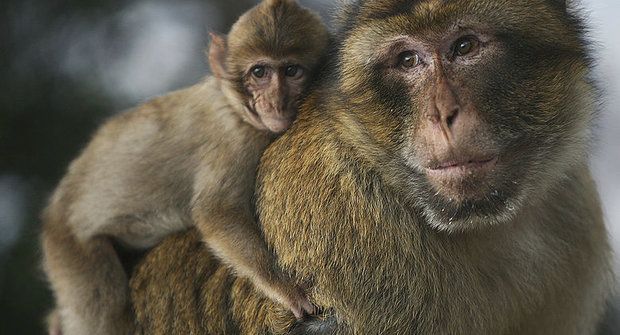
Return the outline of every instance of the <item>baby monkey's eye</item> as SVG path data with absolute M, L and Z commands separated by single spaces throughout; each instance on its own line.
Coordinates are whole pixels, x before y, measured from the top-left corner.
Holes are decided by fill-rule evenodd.
M 460 38 L 454 43 L 453 47 L 453 51 L 455 56 L 463 56 L 475 52 L 479 45 L 479 41 L 476 37 L 472 36 L 465 36 Z
M 398 65 L 403 68 L 411 68 L 417 66 L 420 62 L 420 60 L 419 55 L 414 52 L 410 51 L 406 51 L 401 53 L 398 57 L 399 61 Z
M 261 65 L 255 65 L 251 70 L 252 75 L 257 78 L 262 78 L 265 76 L 266 70 L 265 66 Z
M 301 67 L 297 65 L 290 65 L 286 67 L 285 71 L 285 75 L 289 77 L 294 77 L 299 76 L 303 73 L 303 69 L 301 69 Z

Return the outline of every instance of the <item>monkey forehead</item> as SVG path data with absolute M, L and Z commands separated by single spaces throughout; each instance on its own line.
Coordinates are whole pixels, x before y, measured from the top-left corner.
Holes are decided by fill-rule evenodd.
M 446 30 L 469 25 L 477 27 L 488 27 L 498 34 L 519 34 L 531 40 L 540 40 L 548 44 L 578 48 L 585 43 L 580 39 L 583 30 L 579 20 L 571 15 L 559 6 L 560 0 L 532 0 L 524 1 L 502 0 L 368 0 L 361 0 L 343 7 L 340 19 L 339 38 L 346 50 L 350 43 L 359 45 L 364 42 L 374 46 L 382 40 L 390 39 L 397 35 L 410 35 L 422 38 L 432 39 L 433 35 L 443 36 Z
M 548 8 L 560 9 L 565 7 L 565 0 L 528 0 L 526 1 L 502 0 L 406 0 L 354 0 L 344 5 L 345 15 L 351 15 L 363 19 L 380 19 L 403 14 L 409 14 L 416 11 L 422 13 L 425 11 L 440 10 L 444 7 L 453 5 L 457 6 L 461 6 L 465 4 L 476 4 L 478 9 L 482 10 L 490 5 L 512 4 L 535 8 L 543 7 Z M 341 20 L 346 18 L 341 16 Z
M 328 31 L 317 14 L 291 0 L 266 0 L 243 15 L 233 26 L 229 34 L 229 52 L 228 63 L 233 64 L 241 64 L 259 57 L 278 59 L 283 57 L 296 58 L 306 66 L 312 66 L 322 54 L 328 43 Z

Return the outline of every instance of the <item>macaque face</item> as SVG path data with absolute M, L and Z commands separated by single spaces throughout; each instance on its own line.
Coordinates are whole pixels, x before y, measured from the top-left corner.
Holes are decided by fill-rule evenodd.
M 299 5 L 294 1 L 264 1 L 241 16 L 231 29 L 227 37 L 211 33 L 212 42 L 209 49 L 209 60 L 214 76 L 226 84 L 228 95 L 235 108 L 235 112 L 241 113 L 244 120 L 256 128 L 278 134 L 289 128 L 296 117 L 298 104 L 310 76 L 316 72 L 326 51 L 330 36 L 325 26 L 317 15 Z
M 352 32 L 349 39 L 354 47 L 343 51 L 343 90 L 349 90 L 361 106 L 359 118 L 368 128 L 377 141 L 399 158 L 400 163 L 409 174 L 410 192 L 432 225 L 444 230 L 459 230 L 475 228 L 482 224 L 504 222 L 514 215 L 523 199 L 537 195 L 535 190 L 545 186 L 553 173 L 560 175 L 575 155 L 578 144 L 584 142 L 588 113 L 577 109 L 590 109 L 577 99 L 587 67 L 579 41 L 569 37 L 564 38 L 559 27 L 563 26 L 557 8 L 541 1 L 539 11 L 547 14 L 542 22 L 510 22 L 509 18 L 501 18 L 502 13 L 527 10 L 517 3 L 500 1 L 486 14 L 479 8 L 468 13 L 468 3 L 475 7 L 475 1 L 459 1 L 459 11 L 451 12 L 451 4 L 439 1 L 421 1 L 417 9 L 381 21 L 371 22 Z M 374 124 L 386 124 L 394 133 L 385 135 L 385 128 L 377 130 Z M 350 74 L 366 73 L 368 80 Z
M 298 100 L 303 90 L 306 79 L 306 70 L 294 60 L 280 60 L 262 59 L 248 66 L 244 80 L 247 97 L 246 107 L 249 118 L 253 119 L 255 124 L 261 125 L 266 129 L 274 133 L 280 133 L 288 129 L 296 117 Z

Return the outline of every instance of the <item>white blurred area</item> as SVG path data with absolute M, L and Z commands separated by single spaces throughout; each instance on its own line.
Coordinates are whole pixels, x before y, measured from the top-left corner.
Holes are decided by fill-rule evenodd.
M 598 64 L 595 75 L 604 91 L 605 100 L 599 123 L 599 139 L 592 157 L 592 166 L 603 203 L 607 225 L 614 248 L 616 252 L 614 264 L 616 273 L 620 274 L 620 57 L 620 0 L 583 0 L 583 6 L 589 19 L 592 37 L 596 43 Z
M 219 13 L 215 7 L 211 7 L 209 1 L 195 2 L 186 1 L 172 2 L 147 0 L 134 3 L 112 16 L 94 25 L 90 22 L 76 22 L 66 27 L 66 32 L 72 36 L 70 44 L 58 54 L 61 71 L 75 78 L 94 78 L 108 95 L 117 100 L 132 104 L 177 88 L 188 80 L 198 80 L 205 72 L 202 50 L 207 43 L 207 28 L 219 25 Z M 208 22 L 201 22 L 203 12 L 210 13 Z
M 221 0 L 182 1 L 142 0 L 131 4 L 109 17 L 95 22 L 87 22 L 79 19 L 69 20 L 62 26 L 50 31 L 46 42 L 55 46 L 52 58 L 60 72 L 74 79 L 96 84 L 98 88 L 117 100 L 116 105 L 123 108 L 134 105 L 149 98 L 193 83 L 208 72 L 203 50 L 208 44 L 207 32 L 219 24 L 220 13 L 211 5 Z M 586 11 L 593 38 L 597 43 L 597 56 L 599 63 L 595 74 L 606 93 L 605 107 L 600 120 L 599 140 L 592 158 L 592 164 L 604 205 L 607 224 L 616 250 L 620 253 L 620 107 L 620 17 L 620 0 L 581 0 L 582 6 Z M 6 250 L 15 239 L 20 230 L 21 216 L 19 209 L 23 196 L 19 181 L 6 176 L 0 180 L 0 251 Z M 316 9 L 323 14 L 331 12 L 330 7 L 337 1 L 323 0 L 298 0 L 303 4 Z M 615 257 L 615 269 L 620 271 L 620 257 Z M 206 23 L 199 13 L 206 13 L 208 18 Z

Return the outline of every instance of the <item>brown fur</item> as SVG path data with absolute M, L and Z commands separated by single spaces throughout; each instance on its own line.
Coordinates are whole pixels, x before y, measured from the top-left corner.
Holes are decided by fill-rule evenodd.
M 200 241 L 200 235 L 194 230 L 167 239 L 150 253 L 134 274 L 131 284 L 133 305 L 139 325 L 137 334 L 261 334 L 284 334 L 296 320 L 285 309 L 269 300 L 255 290 L 248 280 L 234 276 L 228 267 L 219 262 Z M 149 267 L 148 264 L 157 264 L 157 267 Z M 174 255 L 169 254 L 174 249 Z
M 130 334 L 134 328 L 128 293 L 128 280 L 114 244 L 131 249 L 151 248 L 169 234 L 196 226 L 207 245 L 236 274 L 250 280 L 262 293 L 284 305 L 298 316 L 313 310 L 301 288 L 277 267 L 256 223 L 252 202 L 257 164 L 264 148 L 274 139 L 273 128 L 282 131 L 292 122 L 305 81 L 318 65 L 327 43 L 327 31 L 317 16 L 291 0 L 267 0 L 245 14 L 233 28 L 228 38 L 215 37 L 209 54 L 215 75 L 192 87 L 168 94 L 112 118 L 97 133 L 81 155 L 72 164 L 53 195 L 43 217 L 44 222 L 42 238 L 45 270 L 56 298 L 57 308 L 50 317 L 50 332 L 66 334 Z M 248 71 L 258 59 L 272 67 L 274 80 L 258 82 L 255 87 Z M 297 64 L 306 71 L 305 76 L 286 76 L 284 69 L 291 64 Z M 254 110 L 256 96 L 248 93 L 250 87 L 267 101 Z M 252 36 L 254 30 L 271 30 L 271 35 Z M 233 59 L 230 54 L 240 55 L 245 49 L 247 60 Z M 247 43 L 257 40 L 263 43 L 248 51 Z M 245 72 L 233 72 L 233 66 L 243 66 Z M 293 32 L 289 29 L 293 22 L 298 25 Z M 269 38 L 286 42 L 282 46 Z M 309 38 L 301 32 L 313 33 Z
M 504 0 L 413 1 L 367 0 L 347 7 L 342 15 L 338 57 L 331 69 L 334 75 L 324 79 L 305 101 L 296 124 L 271 146 L 263 156 L 259 174 L 258 209 L 265 239 L 277 254 L 279 264 L 294 274 L 298 281 L 310 284 L 313 301 L 327 312 L 325 320 L 308 321 L 307 333 L 334 334 L 432 334 L 575 335 L 594 334 L 611 288 L 610 252 L 598 196 L 586 161 L 596 95 L 589 78 L 590 66 L 580 21 L 567 12 L 563 1 L 545 0 L 514 1 Z M 465 138 L 455 148 L 492 145 L 501 154 L 493 173 L 504 177 L 498 181 L 478 185 L 487 196 L 482 208 L 471 206 L 462 212 L 466 200 L 444 201 L 445 190 L 426 179 L 419 152 L 433 152 L 433 146 L 425 145 L 425 113 L 430 97 L 417 88 L 419 81 L 404 82 L 395 75 L 384 77 L 382 56 L 393 35 L 411 35 L 434 47 L 454 27 L 482 30 L 498 39 L 484 67 L 468 68 L 446 75 L 456 90 L 468 126 L 476 125 L 477 133 L 452 133 Z M 184 302 L 172 306 L 142 298 L 146 288 L 133 286 L 136 308 L 152 312 L 137 319 L 154 333 L 163 333 L 165 318 L 180 308 L 193 308 Z M 168 257 L 146 260 L 133 280 L 158 288 L 170 280 L 184 289 L 204 287 L 192 277 L 175 283 L 172 273 L 164 278 L 149 276 L 147 272 L 177 261 Z M 230 307 L 209 310 L 217 316 L 202 321 L 207 324 L 225 317 L 228 325 L 269 325 L 261 316 L 271 307 L 254 310 L 255 319 L 236 316 Z M 235 289 L 218 287 L 195 294 L 203 299 L 212 294 L 226 294 L 237 303 L 257 306 L 256 298 L 234 294 Z M 477 191 L 464 184 L 462 199 L 468 199 Z M 173 296 L 180 288 L 163 289 L 166 296 Z M 173 245 L 157 250 L 163 256 Z M 446 90 L 431 83 L 426 89 Z M 204 334 L 204 326 L 191 329 Z M 236 328 L 235 333 L 250 334 Z

